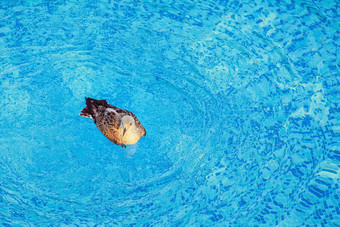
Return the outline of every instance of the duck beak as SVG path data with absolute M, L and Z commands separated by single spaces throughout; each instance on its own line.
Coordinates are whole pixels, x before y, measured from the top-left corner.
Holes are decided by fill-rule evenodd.
M 124 126 L 123 132 L 123 136 L 124 136 L 126 132 L 126 128 Z

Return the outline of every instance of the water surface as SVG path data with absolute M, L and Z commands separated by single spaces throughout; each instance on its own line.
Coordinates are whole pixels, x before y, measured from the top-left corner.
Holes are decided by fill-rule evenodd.
M 42 1 L 0 2 L 0 119 L 0 223 L 5 226 L 72 224 L 76 225 L 197 226 L 327 226 L 340 225 L 339 192 L 339 3 L 335 1 L 160 1 Z M 84 96 L 108 100 L 111 104 L 134 112 L 147 130 L 147 135 L 136 144 L 123 149 L 107 140 L 90 120 L 77 115 L 85 105 Z

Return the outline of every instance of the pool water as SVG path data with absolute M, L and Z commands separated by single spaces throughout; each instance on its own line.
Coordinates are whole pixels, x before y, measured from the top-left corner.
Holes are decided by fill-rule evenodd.
M 340 164 L 339 139 L 339 5 L 338 1 L 316 0 L 194 1 L 90 0 L 10 1 L 2 0 L 0 6 L 0 223 L 4 226 L 57 226 L 62 225 L 91 226 L 340 226 L 339 171 Z M 91 120 L 79 116 L 80 110 L 85 107 L 85 97 L 104 99 L 116 106 L 134 112 L 148 132 L 138 143 L 123 149 L 106 139 Z

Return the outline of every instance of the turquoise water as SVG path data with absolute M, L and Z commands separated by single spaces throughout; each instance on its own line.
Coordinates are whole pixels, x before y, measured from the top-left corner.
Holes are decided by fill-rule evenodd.
M 293 1 L 288 0 L 236 1 L 79 1 L 75 0 L 27 1 L 1 1 L 0 5 L 0 150 L 0 224 L 4 226 L 58 226 L 62 224 L 80 226 L 284 226 L 340 226 L 339 171 L 340 162 L 339 141 L 339 1 Z M 111 104 L 134 112 L 146 128 L 147 135 L 136 144 L 123 149 L 105 138 L 90 119 L 82 118 L 78 114 L 85 105 L 84 96 L 100 99 L 107 99 Z

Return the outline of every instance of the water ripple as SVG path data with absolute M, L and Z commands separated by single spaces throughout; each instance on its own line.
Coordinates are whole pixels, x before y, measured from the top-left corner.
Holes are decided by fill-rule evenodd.
M 151 3 L 134 1 L 117 2 L 69 1 L 41 2 L 19 6 L 14 3 L 0 3 L 0 57 L 0 91 L 2 95 L 1 128 L 0 187 L 1 223 L 7 225 L 53 224 L 104 225 L 202 225 L 212 226 L 235 225 L 329 225 L 337 223 L 336 215 L 339 165 L 336 139 L 338 134 L 337 105 L 339 80 L 337 76 L 336 11 L 337 2 L 327 6 L 320 2 L 293 3 L 289 1 L 253 3 L 236 1 L 222 2 L 218 1 L 155 2 Z M 124 150 L 108 141 L 89 120 L 77 116 L 84 105 L 84 96 L 105 99 L 119 107 L 129 109 L 138 116 L 148 133 L 139 143 Z

